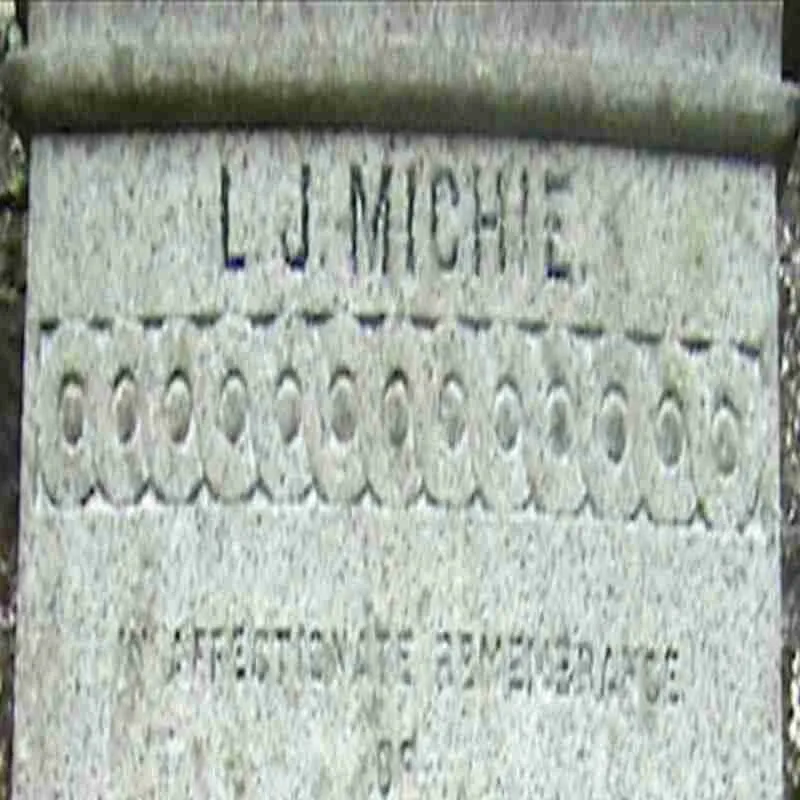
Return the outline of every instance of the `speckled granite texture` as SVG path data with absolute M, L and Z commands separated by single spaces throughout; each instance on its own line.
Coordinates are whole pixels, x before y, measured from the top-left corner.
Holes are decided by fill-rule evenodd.
M 33 141 L 23 451 L 15 789 L 19 798 L 69 797 L 427 797 L 770 798 L 781 797 L 779 440 L 774 168 L 757 163 L 507 139 L 338 133 L 217 131 L 201 133 L 39 136 Z M 556 35 L 633 60 L 657 29 L 666 35 L 655 57 L 678 64 L 693 29 L 680 5 L 652 18 L 599 5 L 554 15 Z M 778 60 L 777 5 L 750 8 L 714 50 L 714 33 L 731 21 L 729 6 L 705 7 L 710 46 L 690 56 L 716 66 L 730 56 L 743 71 L 771 76 Z M 159 35 L 184 35 L 187 17 L 172 7 L 87 6 L 63 13 L 55 3 L 32 30 L 35 41 L 125 28 L 137 13 Z M 291 6 L 284 24 L 332 26 L 351 33 L 395 12 L 353 6 L 337 16 L 316 6 Z M 234 30 L 248 12 L 197 6 L 195 30 Z M 457 16 L 437 29 L 444 45 L 475 27 Z M 507 34 L 487 10 L 486 40 Z M 617 45 L 600 33 L 619 30 Z

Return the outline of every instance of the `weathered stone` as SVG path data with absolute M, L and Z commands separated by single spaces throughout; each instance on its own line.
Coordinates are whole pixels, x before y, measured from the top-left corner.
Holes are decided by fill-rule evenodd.
M 779 504 L 774 168 L 766 163 L 542 141 L 358 132 L 222 131 L 38 136 L 33 140 L 15 781 L 17 796 L 258 797 L 582 797 L 589 786 L 597 797 L 778 798 L 781 792 Z M 339 12 L 289 5 L 283 23 L 252 7 L 223 5 L 189 6 L 89 5 L 66 11 L 53 2 L 32 15 L 32 40 L 43 45 L 71 36 L 114 39 L 136 20 L 157 39 L 229 32 L 248 21 L 266 39 L 270 24 L 314 38 L 387 30 L 403 19 L 440 43 L 443 62 L 485 13 L 487 43 L 508 35 L 502 13 L 441 11 L 442 19 L 366 5 Z M 655 17 L 602 4 L 553 13 L 551 38 L 638 65 L 634 53 L 671 22 L 655 61 L 677 69 L 690 31 L 678 6 Z M 724 3 L 702 23 L 719 46 L 692 56 L 710 67 L 741 56 L 739 68 L 766 81 L 776 74 L 777 5 L 747 12 L 724 46 L 713 25 L 737 13 Z
M 98 11 L 87 2 L 38 4 L 32 10 L 32 39 L 38 49 L 7 60 L 1 72 L 16 123 L 24 130 L 119 130 L 129 126 L 281 125 L 295 127 L 336 127 L 556 138 L 764 157 L 791 143 L 796 127 L 797 90 L 774 81 L 779 69 L 779 3 L 743 4 L 728 2 L 709 9 L 668 4 L 595 9 L 581 3 L 458 4 L 376 3 L 359 12 L 318 4 L 255 3 L 239 8 L 211 3 L 200 15 L 194 2 L 171 3 L 167 14 L 157 5 L 130 3 Z M 83 47 L 71 46 L 77 34 Z

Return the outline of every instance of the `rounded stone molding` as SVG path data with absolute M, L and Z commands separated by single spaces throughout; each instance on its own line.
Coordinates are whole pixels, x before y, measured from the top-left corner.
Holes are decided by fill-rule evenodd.
M 356 320 L 349 316 L 333 317 L 317 330 L 317 356 L 312 378 L 313 410 L 309 419 L 307 443 L 312 471 L 323 497 L 334 503 L 353 503 L 366 488 L 365 452 L 368 445 L 365 425 L 364 392 L 364 373 L 367 350 L 363 335 Z
M 644 429 L 635 444 L 634 451 L 639 482 L 647 508 L 654 521 L 671 524 L 689 522 L 695 510 L 697 495 L 694 483 L 691 441 L 696 432 L 690 429 L 692 404 L 697 395 L 696 365 L 691 357 L 678 343 L 666 341 L 645 350 L 642 355 L 642 376 L 640 383 L 642 394 Z
M 79 506 L 87 500 L 95 486 L 94 454 L 96 438 L 95 406 L 91 399 L 91 375 L 99 366 L 101 351 L 97 344 L 97 336 L 84 325 L 76 322 L 66 322 L 57 328 L 49 342 L 41 364 L 36 405 L 39 424 L 38 455 L 44 487 L 52 502 L 61 507 Z
M 472 497 L 477 484 L 474 465 L 478 444 L 477 415 L 476 410 L 479 381 L 478 366 L 475 359 L 476 347 L 476 334 L 449 321 L 437 325 L 430 338 L 430 367 L 426 369 L 429 379 L 423 407 L 423 433 L 421 441 L 420 462 L 426 488 L 433 500 L 447 507 L 464 507 Z
M 203 330 L 199 338 L 197 397 L 201 457 L 208 486 L 214 495 L 225 501 L 241 500 L 254 489 L 258 474 L 251 421 L 253 414 L 253 388 L 259 367 L 259 355 L 249 321 L 241 317 L 224 316 L 210 328 Z
M 259 473 L 272 499 L 277 502 L 297 502 L 306 497 L 312 486 L 312 472 L 309 454 L 309 431 L 314 413 L 313 377 L 318 367 L 319 344 L 315 329 L 298 316 L 287 315 L 254 332 L 258 363 L 253 392 L 253 429 Z
M 759 481 L 766 454 L 767 421 L 758 363 L 736 351 L 735 347 L 717 344 L 696 359 L 699 381 L 692 409 L 692 428 L 696 432 L 692 442 L 692 453 L 697 494 L 698 512 L 714 527 L 726 529 L 740 526 L 751 517 L 756 504 Z
M 145 387 L 146 344 L 142 326 L 133 321 L 118 319 L 114 323 L 100 359 L 91 374 L 90 385 L 96 411 L 97 434 L 94 446 L 97 475 L 104 495 L 115 506 L 121 507 L 137 503 L 147 487 L 149 472 L 147 460 L 152 443 Z
M 424 381 L 425 367 L 429 358 L 426 337 L 422 336 L 407 322 L 392 321 L 371 333 L 365 343 L 369 351 L 364 377 L 365 389 L 365 422 L 368 445 L 365 452 L 369 482 L 378 499 L 389 507 L 406 507 L 418 497 L 422 487 L 422 478 L 419 461 L 419 449 L 424 446 L 424 426 L 422 421 L 427 387 Z
M 580 449 L 587 436 L 587 424 L 584 409 L 584 385 L 586 370 L 586 353 L 574 337 L 562 328 L 552 327 L 533 338 L 531 359 L 532 391 L 528 415 L 529 427 L 525 448 L 528 472 L 536 501 L 544 510 L 553 513 L 574 513 L 581 507 L 586 496 L 586 489 L 580 457 Z
M 200 378 L 199 353 L 199 334 L 195 325 L 185 319 L 170 319 L 149 340 L 146 379 L 151 439 L 150 456 L 150 470 L 155 492 L 171 504 L 187 502 L 198 489 L 204 477 L 197 417 L 198 382 Z
M 642 374 L 641 348 L 622 335 L 611 334 L 591 344 L 586 386 L 586 412 L 591 422 L 588 439 L 583 442 L 581 449 L 584 474 L 590 498 L 599 516 L 614 519 L 626 519 L 632 517 L 640 504 L 641 494 L 636 460 L 633 453 L 644 432 L 642 413 L 642 393 L 640 383 Z
M 478 483 L 488 506 L 502 511 L 524 507 L 530 497 L 531 491 L 525 454 L 530 428 L 528 421 L 533 393 L 531 348 L 524 333 L 511 326 L 494 325 L 487 331 L 478 333 L 478 350 L 474 360 L 479 366 L 481 377 L 477 384 L 477 437 L 474 463 Z

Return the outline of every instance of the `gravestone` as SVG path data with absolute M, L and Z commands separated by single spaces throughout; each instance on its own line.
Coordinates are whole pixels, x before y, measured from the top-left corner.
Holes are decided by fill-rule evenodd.
M 780 4 L 536 5 L 51 3 L 31 6 L 31 54 L 20 58 L 20 104 L 36 128 L 32 149 L 14 781 L 15 797 L 777 798 L 781 795 L 780 627 L 774 168 L 765 154 L 785 119 L 778 104 Z M 218 97 L 220 122 L 284 121 L 282 127 L 213 126 Z M 515 102 L 533 136 L 516 129 Z M 255 105 L 237 104 L 236 80 Z

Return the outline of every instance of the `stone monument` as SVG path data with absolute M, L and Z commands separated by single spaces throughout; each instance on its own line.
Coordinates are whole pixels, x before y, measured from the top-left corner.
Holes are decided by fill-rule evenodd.
M 777 798 L 781 797 L 780 624 L 774 155 L 793 133 L 795 97 L 779 81 L 780 4 L 297 4 L 32 2 L 30 50 L 9 60 L 4 73 L 13 108 L 33 134 L 32 147 L 14 783 L 16 797 L 145 798 Z

